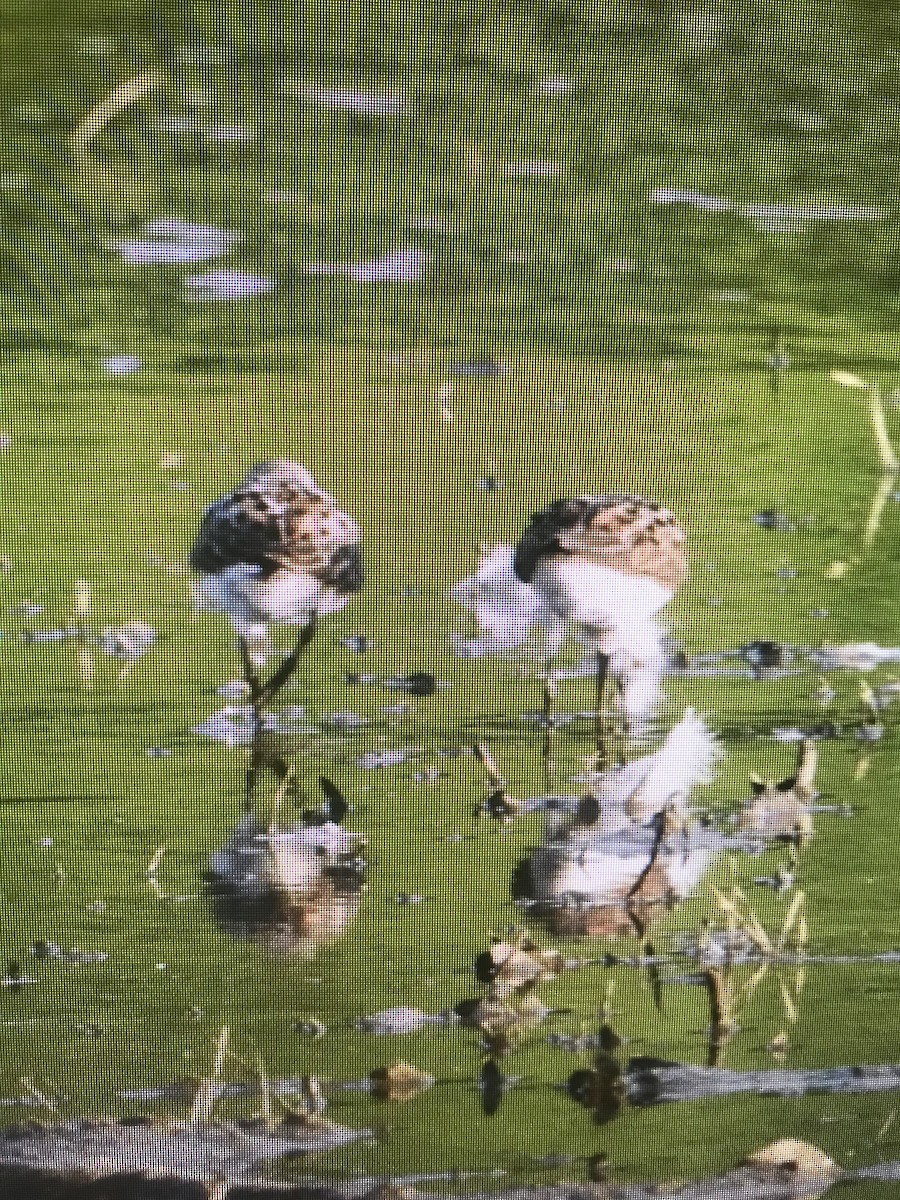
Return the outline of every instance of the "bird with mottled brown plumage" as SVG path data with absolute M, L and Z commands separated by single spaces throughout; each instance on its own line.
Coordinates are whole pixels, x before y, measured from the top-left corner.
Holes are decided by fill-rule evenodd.
M 191 567 L 201 575 L 195 594 L 200 607 L 225 612 L 237 632 L 251 689 L 261 688 L 251 669 L 263 665 L 271 648 L 270 629 L 275 623 L 300 627 L 298 650 L 310 640 L 318 616 L 339 611 L 363 585 L 359 527 L 317 483 L 306 467 L 286 459 L 277 459 L 253 466 L 238 486 L 206 509 L 189 558 Z M 279 688 L 291 671 L 279 669 Z
M 659 682 L 666 665 L 662 628 L 656 616 L 687 577 L 686 534 L 670 510 L 645 498 L 624 494 L 600 494 L 557 500 L 533 515 L 512 556 L 516 578 L 530 586 L 558 618 L 577 627 L 583 638 L 602 658 L 622 688 L 624 709 L 629 718 L 640 719 L 652 711 L 659 694 Z

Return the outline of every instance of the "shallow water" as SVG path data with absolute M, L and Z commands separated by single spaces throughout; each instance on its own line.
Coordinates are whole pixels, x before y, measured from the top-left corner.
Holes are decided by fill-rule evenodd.
M 895 141 L 900 115 L 895 18 L 869 6 L 744 4 L 667 12 L 653 6 L 414 10 L 247 5 L 195 6 L 176 17 L 137 6 L 25 7 L 0 1 L 0 239 L 2 376 L 0 721 L 5 815 L 0 893 L 7 901 L 0 1000 L 0 1090 L 7 1120 L 114 1113 L 188 1116 L 228 1026 L 217 1114 L 259 1113 L 268 1081 L 318 1077 L 337 1123 L 379 1132 L 283 1169 L 323 1177 L 502 1172 L 506 1185 L 584 1177 L 590 1155 L 604 1150 L 612 1179 L 651 1181 L 714 1175 L 778 1136 L 807 1138 L 848 1168 L 900 1159 L 895 1094 L 752 1091 L 642 1108 L 625 1101 L 605 1124 L 565 1091 L 572 1071 L 592 1068 L 603 1022 L 623 1039 L 617 1062 L 648 1055 L 718 1071 L 824 1073 L 897 1061 L 896 688 L 896 589 L 897 511 L 888 504 L 865 397 L 828 378 L 840 366 L 896 388 Z M 547 727 L 536 660 L 454 654 L 476 635 L 449 592 L 475 570 L 482 545 L 514 542 L 529 513 L 556 495 L 606 487 L 655 493 L 685 519 L 693 574 L 669 614 L 689 665 L 665 679 L 668 702 L 629 757 L 655 750 L 689 704 L 703 714 L 726 751 L 712 780 L 689 795 L 705 858 L 678 902 L 651 892 L 639 921 L 568 937 L 520 893 L 521 864 L 546 844 L 551 796 L 580 800 L 593 753 L 592 684 L 573 645 L 560 658 L 556 721 Z M 364 867 L 305 852 L 302 873 L 269 848 L 256 892 L 250 854 L 228 895 L 210 879 L 241 818 L 250 727 L 232 635 L 213 614 L 194 614 L 183 562 L 203 508 L 257 460 L 278 454 L 301 458 L 365 528 L 367 590 L 323 626 L 272 722 L 254 801 L 261 826 L 319 828 L 324 773 L 348 800 L 342 827 L 366 843 Z M 542 979 L 504 1011 L 374 1035 L 356 1022 L 402 1008 L 433 1016 L 488 995 L 472 964 L 513 926 L 527 926 L 539 948 L 591 963 Z M 820 756 L 807 829 L 734 829 L 754 773 L 772 784 L 791 778 L 801 738 L 815 738 Z M 360 1082 L 401 1059 L 437 1081 L 406 1100 L 380 1100 Z M 127 668 L 99 642 L 137 620 L 157 637 Z M 648 826 L 626 844 L 631 885 L 655 862 L 658 829 Z M 787 665 L 756 670 L 738 650 L 767 641 L 799 649 Z M 494 1057 L 511 1084 L 489 1116 L 483 1064 Z M 293 764 L 297 794 L 279 790 L 278 762 Z M 833 647 L 872 642 L 868 658 L 837 656 Z M 487 744 L 500 784 L 471 750 Z

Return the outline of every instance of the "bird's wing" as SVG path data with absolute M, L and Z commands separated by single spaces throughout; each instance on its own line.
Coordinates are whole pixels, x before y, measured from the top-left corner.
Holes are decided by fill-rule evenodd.
M 563 551 L 629 574 L 651 578 L 668 587 L 678 587 L 687 576 L 687 560 L 685 550 L 685 533 L 671 512 L 666 509 L 636 497 L 612 497 L 607 500 L 599 499 L 586 511 L 584 519 L 568 528 L 560 529 L 556 536 L 556 545 Z
M 561 553 L 577 556 L 625 573 L 652 578 L 669 587 L 677 587 L 687 575 L 684 531 L 669 511 L 642 498 L 626 495 L 583 496 L 557 501 L 534 515 L 515 551 L 514 570 L 519 579 L 529 583 L 539 562 L 546 556 Z
M 287 501 L 274 497 L 268 490 L 243 487 L 216 502 L 207 509 L 190 555 L 190 565 L 201 572 L 212 573 L 237 565 L 258 566 L 264 575 L 282 567 L 321 576 L 326 583 L 329 572 L 348 572 L 348 562 L 358 570 L 359 530 L 353 521 L 321 495 L 300 491 Z

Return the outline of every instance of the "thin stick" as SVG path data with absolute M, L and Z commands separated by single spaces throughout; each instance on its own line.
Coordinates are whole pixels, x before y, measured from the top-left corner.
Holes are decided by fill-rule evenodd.
M 220 1078 L 228 1050 L 229 1027 L 224 1023 L 218 1036 L 213 1066 L 210 1075 L 202 1080 L 194 1096 L 189 1121 L 190 1125 L 209 1121 L 217 1101 L 221 1097 L 222 1087 Z
M 791 1024 L 797 1023 L 798 1015 L 798 1010 L 795 1002 L 783 980 L 779 977 L 778 982 L 779 989 L 787 1020 Z
M 596 687 L 595 702 L 595 721 L 594 728 L 598 767 L 599 771 L 606 769 L 608 762 L 605 734 L 605 726 L 603 712 L 603 699 L 609 664 L 609 656 L 600 650 L 596 654 L 596 668 L 595 683 Z
M 473 750 L 475 757 L 483 767 L 491 782 L 497 786 L 504 786 L 504 780 L 491 754 L 487 743 L 480 742 L 474 745 Z
M 736 1030 L 731 1008 L 730 988 L 724 973 L 720 968 L 708 968 L 704 973 L 704 980 L 710 1005 L 710 1027 L 707 1065 L 712 1067 L 718 1065 L 721 1049 Z
M 889 500 L 897 485 L 897 473 L 889 471 L 882 475 L 873 497 L 863 536 L 863 545 L 866 550 L 870 548 L 879 530 L 884 513 Z
M 558 689 L 555 675 L 552 670 L 548 670 L 545 675 L 542 697 L 542 713 L 544 720 L 548 727 L 553 724 L 553 716 L 555 703 L 558 693 Z
M 787 943 L 788 938 L 804 909 L 806 898 L 805 891 L 798 890 L 795 895 L 787 912 L 775 947 L 777 951 L 783 950 Z
M 897 1114 L 897 1108 L 891 1110 L 882 1124 L 874 1140 L 873 1145 L 879 1145 L 882 1141 L 891 1127 L 895 1122 Z
M 880 390 L 877 386 L 873 385 L 871 389 L 871 404 L 870 413 L 877 447 L 882 467 L 887 472 L 895 474 L 900 470 L 900 462 L 892 445 L 887 428 L 885 412 Z
M 21 1076 L 21 1082 L 26 1096 L 36 1101 L 40 1106 L 45 1108 L 50 1112 L 54 1114 L 58 1112 L 58 1106 L 34 1085 L 28 1076 Z
M 148 95 L 158 87 L 163 77 L 158 70 L 151 69 L 132 78 L 118 85 L 88 111 L 81 120 L 70 138 L 70 147 L 75 154 L 84 154 L 93 140 L 112 119 L 136 102 Z

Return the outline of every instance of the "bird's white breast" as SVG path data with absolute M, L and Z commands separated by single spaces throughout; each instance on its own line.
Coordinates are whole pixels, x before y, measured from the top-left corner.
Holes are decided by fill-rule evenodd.
M 672 590 L 650 578 L 626 574 L 580 558 L 559 556 L 546 559 L 539 563 L 531 579 L 531 584 L 559 616 L 567 620 L 607 625 L 635 619 L 645 619 L 659 611 L 673 596 Z

